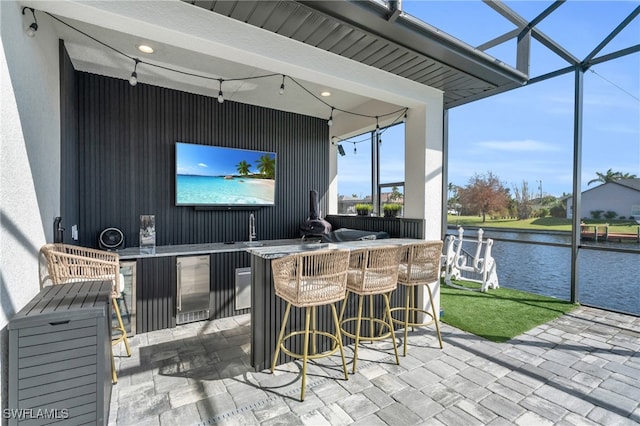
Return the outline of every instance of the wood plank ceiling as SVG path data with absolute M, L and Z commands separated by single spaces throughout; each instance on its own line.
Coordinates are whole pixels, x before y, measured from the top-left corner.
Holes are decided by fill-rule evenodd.
M 455 106 L 481 98 L 506 87 L 516 87 L 525 83 L 528 77 L 519 71 L 408 15 L 393 12 L 385 3 L 370 1 L 352 1 L 232 0 L 182 0 L 211 12 L 220 14 L 362 63 L 444 91 L 445 108 Z

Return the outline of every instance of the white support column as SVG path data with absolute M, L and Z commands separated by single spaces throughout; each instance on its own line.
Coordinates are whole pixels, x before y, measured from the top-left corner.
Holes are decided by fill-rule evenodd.
M 425 240 L 432 240 L 441 239 L 441 229 L 443 194 L 442 174 L 443 168 L 443 103 L 440 95 L 439 100 L 435 99 L 422 107 L 412 108 L 409 112 L 405 127 L 405 217 L 425 220 Z M 418 294 L 417 304 L 423 306 L 425 310 L 430 311 L 429 299 L 425 288 L 421 288 Z M 435 311 L 439 316 L 440 304 L 440 282 L 431 285 L 434 299 Z
M 337 174 L 338 162 L 338 151 L 337 146 L 332 143 L 328 143 L 329 157 L 329 184 L 327 196 L 328 196 L 328 211 L 322 215 L 325 216 L 329 214 L 338 214 L 338 178 Z

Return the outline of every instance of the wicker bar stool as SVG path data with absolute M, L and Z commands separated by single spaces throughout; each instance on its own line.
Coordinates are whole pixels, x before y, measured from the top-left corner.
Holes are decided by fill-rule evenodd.
M 273 373 L 280 351 L 294 358 L 302 359 L 302 387 L 300 401 L 304 400 L 306 380 L 307 360 L 333 355 L 339 347 L 346 381 L 348 376 L 338 318 L 335 303 L 344 299 L 346 290 L 347 271 L 349 263 L 349 250 L 322 250 L 294 254 L 281 258 L 273 260 L 271 265 L 276 295 L 287 302 L 271 367 Z M 311 316 L 316 317 L 316 306 L 330 305 L 335 326 L 335 334 L 324 331 L 317 330 L 315 320 L 311 326 Z M 305 308 L 305 323 L 303 331 L 294 330 L 285 335 L 285 331 L 292 305 L 299 308 Z M 330 350 L 316 354 L 315 347 L 316 334 L 327 337 L 334 343 Z M 300 335 L 304 336 L 302 353 L 296 353 L 284 346 L 288 339 Z M 309 344 L 310 332 L 313 340 L 311 355 L 309 351 Z
M 434 303 L 432 291 L 430 285 L 440 280 L 440 266 L 443 243 L 439 240 L 414 243 L 404 247 L 401 257 L 398 276 L 398 284 L 406 287 L 406 295 L 404 307 L 391 308 L 391 312 L 403 312 L 402 318 L 394 317 L 392 322 L 403 325 L 404 329 L 403 356 L 406 356 L 408 332 L 409 327 L 429 326 L 434 323 L 441 350 L 444 347 L 440 331 L 439 322 Z M 427 311 L 416 305 L 414 287 L 424 285 L 427 290 L 431 307 L 431 312 Z M 417 322 L 418 314 L 424 314 L 427 320 L 423 322 Z
M 340 322 L 343 334 L 355 340 L 353 368 L 355 374 L 358 355 L 358 349 L 361 340 L 376 341 L 392 338 L 396 364 L 399 364 L 399 360 L 389 300 L 390 295 L 397 287 L 398 270 L 401 247 L 397 246 L 385 246 L 381 247 L 354 250 L 351 252 L 347 282 L 347 294 L 340 313 Z M 348 299 L 350 293 L 356 294 L 358 298 L 357 317 L 343 319 Z M 376 294 L 383 297 L 385 307 L 382 319 L 374 317 L 374 306 L 373 299 Z M 369 317 L 363 318 L 363 304 L 365 296 L 369 296 Z M 369 324 L 369 334 L 363 337 L 361 327 L 363 319 L 368 320 Z M 345 324 L 355 321 L 355 333 L 351 333 L 345 328 Z M 375 336 L 376 323 L 380 328 L 380 332 Z
M 118 326 L 111 328 L 117 333 L 117 337 L 112 340 L 111 356 L 112 368 L 112 382 L 117 384 L 117 376 L 113 351 L 113 346 L 123 342 L 128 356 L 132 356 L 127 335 L 118 304 L 118 299 L 122 297 L 120 286 L 121 276 L 119 266 L 119 256 L 117 253 L 58 243 L 45 245 L 39 250 L 46 260 L 50 280 L 55 285 L 83 281 L 93 281 L 112 280 L 111 306 L 116 316 Z

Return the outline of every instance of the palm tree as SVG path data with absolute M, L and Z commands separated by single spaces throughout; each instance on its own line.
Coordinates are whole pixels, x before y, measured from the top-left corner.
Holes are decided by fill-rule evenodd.
M 251 168 L 251 164 L 248 163 L 244 160 L 243 160 L 235 166 L 239 174 L 243 176 L 247 176 L 249 173 L 249 169 Z
M 258 161 L 257 167 L 260 172 L 265 178 L 272 179 L 275 177 L 275 158 L 272 158 L 270 155 L 266 154 L 260 157 Z
M 627 173 L 613 172 L 611 168 L 605 173 L 596 172 L 597 178 L 592 180 L 588 182 L 588 186 L 589 185 L 596 182 L 607 183 L 616 181 L 622 179 L 631 179 L 636 178 L 636 175 Z
M 634 179 L 638 177 L 634 174 L 626 173 L 622 174 L 620 174 L 620 179 Z

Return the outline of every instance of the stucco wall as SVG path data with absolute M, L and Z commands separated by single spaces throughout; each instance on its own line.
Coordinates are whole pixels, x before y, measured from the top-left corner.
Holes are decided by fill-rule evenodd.
M 2 409 L 7 405 L 7 322 L 39 291 L 38 250 L 41 245 L 52 239 L 52 223 L 59 210 L 59 133 L 59 96 L 58 41 L 46 16 L 37 14 L 39 29 L 35 37 L 29 38 L 23 29 L 32 22 L 30 10 L 24 17 L 19 3 L 11 1 L 0 1 L 0 178 L 0 326 L 1 332 L 0 381 L 2 385 Z

